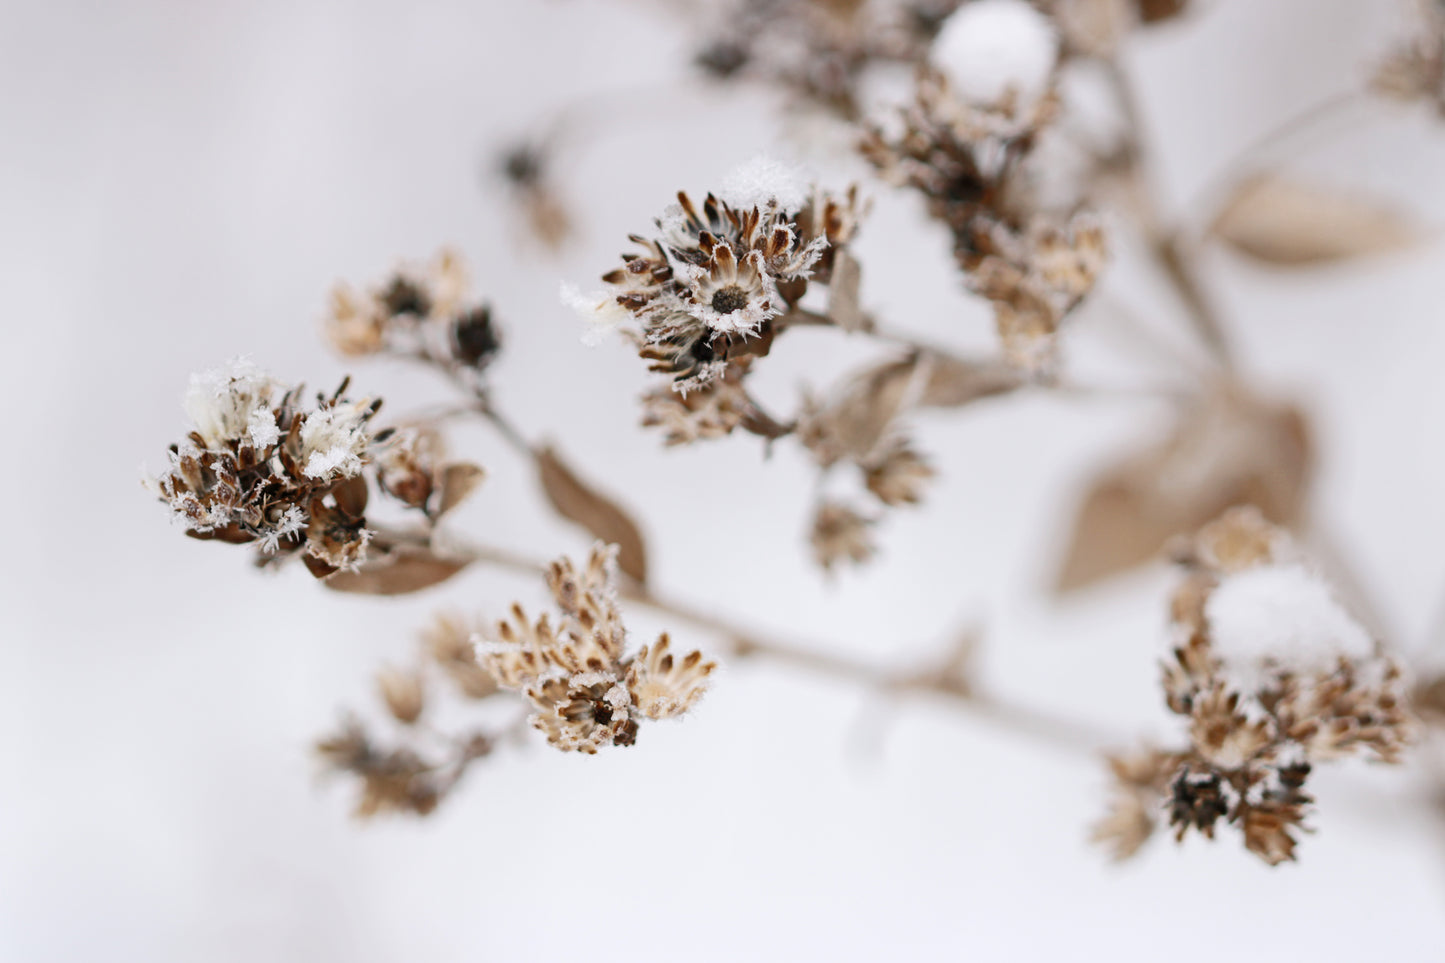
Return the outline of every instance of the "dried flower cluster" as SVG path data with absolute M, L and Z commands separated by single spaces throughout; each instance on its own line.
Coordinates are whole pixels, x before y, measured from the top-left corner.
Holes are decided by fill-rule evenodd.
M 603 276 L 609 292 L 589 299 L 573 298 L 583 313 L 602 323 L 637 322 L 633 335 L 652 370 L 671 375 L 673 390 L 682 396 L 721 382 L 718 391 L 743 399 L 741 381 L 753 359 L 767 354 L 789 311 L 805 294 L 810 283 L 829 284 L 836 261 L 855 232 L 859 213 L 855 189 L 842 198 L 820 193 L 808 200 L 791 185 L 775 182 L 760 188 L 753 203 L 735 206 L 708 194 L 700 210 L 686 194 L 656 222 L 658 238 L 631 237 L 644 251 L 622 255 L 624 264 Z M 729 401 L 714 408 L 727 409 Z
M 695 651 L 681 657 L 673 655 L 666 633 L 634 655 L 628 655 L 626 633 L 616 601 L 615 547 L 596 545 L 585 567 L 580 570 L 565 558 L 551 564 L 546 580 L 562 616 L 555 627 L 545 613 L 533 623 L 519 604 L 514 606 L 510 617 L 479 638 L 479 662 L 502 687 L 522 692 L 536 710 L 529 720 L 556 748 L 592 754 L 605 745 L 633 745 L 641 720 L 677 717 L 689 710 L 700 698 L 716 665 Z
M 1313 766 L 1355 754 L 1395 763 L 1414 732 L 1414 723 L 1406 709 L 1401 666 L 1334 601 L 1325 585 L 1299 563 L 1286 535 L 1253 509 L 1234 509 L 1209 525 L 1179 555 L 1187 575 L 1171 602 L 1176 647 L 1162 669 L 1167 707 L 1187 723 L 1188 747 L 1179 751 L 1149 750 L 1111 760 L 1117 788 L 1111 812 L 1095 831 L 1120 859 L 1133 854 L 1150 837 L 1157 817 L 1166 818 L 1180 840 L 1193 828 L 1211 839 L 1220 819 L 1238 828 L 1248 849 L 1271 865 L 1292 859 L 1312 799 L 1303 789 Z
M 704 28 L 709 39 L 696 56 L 697 65 L 718 80 L 748 79 L 779 87 L 805 102 L 815 104 L 848 118 L 857 115 L 859 86 L 866 69 L 877 64 L 917 62 L 924 55 L 941 22 L 966 0 L 738 0 L 720 6 Z
M 326 336 L 334 348 L 344 356 L 355 357 L 384 353 L 431 362 L 452 370 L 479 373 L 493 360 L 501 344 L 488 305 L 466 303 L 468 279 L 459 257 L 451 250 L 443 250 L 427 265 L 403 263 L 383 282 L 360 292 L 346 283 L 335 286 L 325 324 Z
M 413 579 L 418 565 L 431 566 L 436 582 L 460 569 L 461 563 L 444 562 L 429 549 L 431 530 L 438 518 L 461 501 L 481 479 L 482 471 L 472 464 L 444 461 L 440 437 L 416 426 L 375 430 L 370 426 L 381 400 L 348 400 L 345 381 L 331 396 L 318 396 L 315 408 L 302 407 L 300 385 L 287 390 L 248 361 L 194 376 L 185 403 L 194 429 L 170 450 L 168 470 L 147 482 L 192 538 L 260 546 L 258 564 L 271 565 L 299 556 L 309 571 L 336 589 L 384 591 L 370 580 L 378 572 L 406 569 Z M 372 479 L 379 491 L 424 516 L 423 530 L 406 532 L 367 521 Z
M 411 670 L 383 669 L 377 676 L 377 689 L 398 734 L 392 745 L 383 745 L 355 716 L 344 719 L 338 731 L 317 741 L 316 749 L 326 771 L 358 779 L 361 791 L 355 814 L 363 818 L 392 812 L 428 816 L 458 783 L 470 764 L 491 754 L 502 741 L 505 731 L 475 727 L 451 735 L 420 723 L 429 703 L 443 694 L 429 678 L 439 672 L 453 684 L 449 688 L 468 701 L 486 700 L 500 691 L 494 680 L 477 662 L 470 638 L 475 628 L 456 616 L 440 616 L 423 635 L 423 665 Z
M 360 474 L 381 439 L 368 426 L 381 401 L 345 399 L 346 383 L 311 409 L 302 407 L 300 386 L 284 391 L 276 381 L 246 361 L 194 376 L 185 403 L 194 428 L 180 443 L 171 446 L 169 469 L 149 482 L 191 537 L 240 544 L 257 542 L 266 556 L 279 557 L 303 551 L 307 566 L 318 577 L 359 567 L 373 533 L 365 527 L 366 485 Z
M 863 142 L 862 151 L 886 179 L 918 191 L 926 199 L 930 216 L 944 224 L 953 235 L 953 252 L 970 289 L 992 301 L 999 334 L 1008 357 L 1024 369 L 1047 376 L 1056 364 L 1056 334 L 1063 320 L 1093 287 L 1105 262 L 1104 231 L 1095 217 L 1081 211 L 1065 216 L 1039 209 L 1032 199 L 1028 162 L 1041 130 L 1057 112 L 1057 100 L 1049 88 L 1027 99 L 1011 86 L 996 100 L 967 99 L 954 90 L 948 75 L 941 69 L 926 66 L 919 71 L 914 104 L 904 111 L 902 135 L 891 137 L 880 128 L 871 129 Z
M 1409 37 L 1402 41 L 1380 64 L 1374 78 L 1374 87 L 1380 93 L 1405 101 L 1422 101 L 1433 106 L 1438 113 L 1445 114 L 1445 7 L 1437 0 L 1417 0 L 1418 14 L 1416 27 Z
M 1118 48 L 1137 26 L 1179 18 L 1187 0 L 734 0 L 698 60 L 716 79 L 755 78 L 834 113 L 882 179 L 923 196 L 929 217 L 945 227 L 965 286 L 991 302 L 1002 351 L 966 359 L 892 328 L 863 309 L 855 237 L 865 209 L 858 186 L 828 194 L 776 161 L 755 160 L 698 203 L 683 192 L 591 296 L 563 293 L 596 327 L 619 328 L 665 382 L 644 396 L 642 420 L 675 447 L 747 432 L 770 446 L 793 438 L 818 473 L 808 539 L 823 571 L 868 562 L 885 513 L 922 503 L 935 473 L 910 420 L 918 411 L 959 409 L 1032 387 L 1081 389 L 1062 372 L 1059 331 L 1095 287 L 1106 260 L 1104 232 L 1088 204 L 1106 203 L 1112 178 L 1126 183 L 1144 248 L 1184 311 L 1206 359 L 1165 348 L 1168 398 L 1179 407 L 1172 432 L 1099 474 L 1082 496 L 1056 588 L 1073 589 L 1151 560 L 1170 544 L 1185 573 L 1171 603 L 1172 653 L 1163 665 L 1164 698 L 1186 738 L 1111 758 L 1115 801 L 1094 835 L 1120 859 L 1134 854 L 1167 821 L 1177 840 L 1233 825 L 1248 850 L 1272 865 L 1292 860 L 1313 801 L 1306 788 L 1314 767 L 1348 755 L 1395 763 L 1415 734 L 1401 664 L 1341 607 L 1281 529 L 1302 521 L 1314 466 L 1308 416 L 1245 377 L 1190 256 L 1148 193 L 1137 116 L 1109 143 L 1084 146 L 1089 174 L 1063 201 L 1048 187 L 1049 143 L 1067 132 L 1060 72 L 1093 59 L 1122 114 L 1133 99 Z M 972 666 L 977 642 L 969 632 L 929 671 L 893 674 L 837 654 L 769 640 L 655 590 L 643 527 L 548 444 L 535 443 L 500 412 L 486 375 L 501 347 L 490 306 L 470 301 L 458 256 L 445 250 L 426 264 L 403 263 L 374 286 L 337 286 L 324 322 L 327 339 L 342 356 L 408 358 L 444 375 L 462 400 L 378 430 L 376 401 L 348 399 L 346 385 L 311 404 L 247 363 L 194 378 L 185 406 L 194 426 L 150 487 L 194 538 L 258 545 L 262 565 L 297 557 L 331 589 L 377 595 L 418 592 L 480 562 L 544 575 L 557 611 L 534 619 L 518 604 L 495 625 L 441 617 L 424 634 L 419 665 L 379 672 L 375 683 L 394 735 L 379 738 L 352 716 L 317 746 L 326 767 L 359 783 L 358 815 L 431 813 L 476 761 L 531 727 L 559 750 L 587 753 L 634 744 L 642 723 L 686 714 L 703 695 L 717 665 L 698 652 L 674 653 L 667 635 L 630 651 L 618 595 L 726 638 L 737 654 L 779 658 L 872 685 L 989 705 Z M 1272 266 L 1319 264 L 1400 248 L 1419 237 L 1404 220 L 1359 197 L 1343 198 L 1267 172 L 1238 183 L 1201 237 Z M 448 457 L 440 423 L 458 415 L 480 418 L 526 463 L 552 512 L 597 540 L 586 564 L 539 565 L 505 548 L 440 540 L 441 522 L 482 480 L 480 467 Z M 750 392 L 750 378 L 781 333 L 803 325 L 887 345 L 857 373 L 802 396 L 791 413 L 767 412 Z M 1378 89 L 1445 110 L 1445 6 L 1427 3 L 1419 31 L 1378 73 Z M 542 147 L 530 144 L 507 155 L 506 176 L 540 239 L 556 245 L 569 229 Z M 906 64 L 916 77 L 911 102 L 887 121 L 863 121 L 860 94 L 870 67 Z M 488 720 L 451 734 L 440 727 L 448 694 Z M 1415 691 L 1429 719 L 1445 720 L 1445 678 L 1432 676 Z M 1050 720 L 1025 708 L 996 714 L 1038 735 Z M 498 726 L 490 714 L 519 710 Z

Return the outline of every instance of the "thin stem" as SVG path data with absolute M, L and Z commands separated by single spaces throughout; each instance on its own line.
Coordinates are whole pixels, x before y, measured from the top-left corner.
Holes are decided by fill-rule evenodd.
M 1219 170 L 1212 174 L 1185 205 L 1186 210 L 1217 210 L 1222 199 L 1227 197 L 1242 181 L 1251 175 L 1263 155 L 1293 139 L 1308 133 L 1322 122 L 1331 118 L 1348 108 L 1366 101 L 1368 96 L 1361 90 L 1352 88 L 1315 103 L 1264 132 L 1236 154 Z
M 893 672 L 864 660 L 796 643 L 768 637 L 698 609 L 689 604 L 664 597 L 646 586 L 629 580 L 619 587 L 620 596 L 719 636 L 734 657 L 775 662 L 816 674 L 890 693 L 929 696 L 1043 744 L 1072 752 L 1090 753 L 1124 740 L 1085 724 L 972 690 L 947 672 L 934 668 L 919 672 Z M 547 566 L 506 549 L 490 546 L 472 546 L 469 550 L 473 560 L 530 575 L 544 574 Z
M 1149 175 L 1142 110 L 1132 81 L 1117 58 L 1105 61 L 1109 79 L 1118 99 L 1126 121 L 1124 160 L 1140 211 L 1139 220 L 1155 262 L 1174 289 L 1186 310 L 1186 316 L 1212 357 L 1224 368 L 1233 369 L 1235 360 L 1226 329 L 1217 311 L 1197 277 L 1191 251 L 1186 249 L 1178 233 L 1165 226 Z

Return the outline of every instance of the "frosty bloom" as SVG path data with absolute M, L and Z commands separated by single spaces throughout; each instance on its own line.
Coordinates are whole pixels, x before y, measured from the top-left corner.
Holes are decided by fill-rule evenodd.
M 1261 672 L 1285 669 L 1298 675 L 1331 671 L 1337 659 L 1369 659 L 1374 653 L 1374 644 L 1366 630 L 1336 602 L 1328 584 L 1300 564 L 1261 565 L 1222 579 L 1205 604 L 1204 615 L 1210 627 L 1212 648 L 1244 687 L 1259 686 Z
M 248 360 L 238 359 L 225 366 L 192 375 L 183 406 L 207 449 L 220 449 L 231 443 L 245 441 L 258 451 L 276 443 L 279 432 L 271 409 L 277 383 Z
M 372 413 L 371 403 L 365 401 L 337 405 L 315 412 L 306 418 L 300 430 L 300 458 L 305 476 L 325 480 L 342 477 L 352 477 L 360 472 L 368 440 L 365 423 Z
M 772 336 L 772 322 L 802 294 L 808 280 L 833 246 L 843 244 L 852 233 L 854 194 L 845 201 L 820 195 L 810 201 L 796 183 L 779 177 L 767 161 L 734 177 L 737 196 L 762 203 L 736 207 L 709 194 L 700 208 L 684 193 L 656 222 L 658 237 L 631 236 L 642 252 L 623 254 L 623 265 L 603 275 L 611 304 L 564 289 L 564 298 L 591 319 L 611 326 L 623 317 L 640 323 L 639 352 L 655 370 L 671 374 L 680 392 L 703 386 L 722 374 L 729 362 L 766 352 Z
M 666 634 L 634 656 L 626 655 L 626 634 L 616 602 L 615 569 L 616 546 L 597 545 L 581 571 L 565 558 L 551 564 L 547 580 L 562 618 L 555 628 L 546 614 L 533 622 L 519 606 L 489 634 L 476 637 L 476 662 L 503 687 L 521 691 L 537 709 L 529 721 L 558 749 L 593 754 L 606 745 L 626 746 L 635 743 L 640 719 L 658 719 L 680 715 L 697 702 L 715 665 L 694 651 L 679 659 L 670 652 Z
M 359 477 L 371 437 L 368 424 L 380 403 L 352 402 L 342 397 L 346 384 L 309 410 L 299 404 L 299 388 L 282 392 L 278 383 L 245 361 L 192 377 L 184 405 L 195 427 L 181 442 L 170 447 L 168 468 L 147 484 L 192 537 L 238 544 L 256 543 L 267 560 L 302 553 L 309 569 L 318 577 L 359 566 L 372 534 L 365 526 L 366 482 Z
M 1048 89 L 1059 54 L 1059 38 L 1047 16 L 1025 0 L 976 0 L 963 6 L 943 23 L 929 56 L 932 63 L 946 74 L 954 90 L 964 99 L 982 105 L 997 106 L 1012 98 L 1024 104 L 1037 100 Z
M 736 168 L 724 177 L 718 197 L 727 204 L 739 209 L 775 207 L 787 211 L 800 211 L 809 201 L 809 180 L 803 168 L 765 155 L 758 155 Z

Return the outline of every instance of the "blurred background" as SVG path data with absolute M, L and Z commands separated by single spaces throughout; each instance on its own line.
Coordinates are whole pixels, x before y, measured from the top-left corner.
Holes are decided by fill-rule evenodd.
M 1311 779 L 1319 805 L 1298 864 L 1271 869 L 1228 840 L 1154 841 L 1135 862 L 1116 868 L 1086 838 L 1105 803 L 1105 768 L 927 700 L 895 705 L 854 686 L 758 663 L 724 668 L 706 701 L 681 723 L 649 726 L 635 748 L 576 758 L 533 744 L 494 756 L 430 819 L 351 820 L 351 786 L 320 781 L 309 744 L 349 706 L 372 705 L 375 668 L 411 659 L 417 630 L 439 606 L 488 613 L 542 597 L 534 582 L 481 569 L 402 601 L 324 592 L 302 570 L 257 574 L 243 552 L 185 539 L 138 482 L 182 432 L 187 375 L 243 353 L 284 380 L 327 388 L 348 371 L 394 415 L 448 398 L 438 378 L 388 362 L 342 363 L 322 344 L 318 327 L 335 279 L 369 280 L 449 243 L 463 253 L 507 340 L 493 373 L 498 397 L 530 436 L 553 438 L 643 520 L 659 586 L 709 612 L 887 664 L 916 664 L 970 623 L 986 630 L 980 670 L 992 691 L 1133 740 L 1175 738 L 1156 684 L 1171 573 L 1155 565 L 1061 600 L 1048 592 L 1084 481 L 1169 425 L 1168 409 L 1136 398 L 1025 398 L 918 420 L 917 436 L 941 473 L 923 508 L 892 514 L 876 565 L 828 581 L 812 568 L 804 537 L 812 480 L 804 454 L 783 445 L 766 461 L 751 437 L 669 451 L 636 424 L 643 369 L 623 344 L 587 348 L 556 291 L 563 280 L 588 288 L 680 187 L 699 194 L 761 149 L 802 159 L 835 187 L 865 173 L 832 132 L 767 91 L 708 87 L 688 67 L 700 37 L 665 4 L 615 0 L 179 3 L 6 2 L 0 8 L 0 287 L 6 298 L 0 389 L 14 418 L 0 483 L 10 510 L 0 603 L 0 961 L 325 961 L 875 959 L 1445 959 L 1445 830 L 1424 765 L 1394 772 L 1348 763 Z M 1213 251 L 1205 261 L 1251 375 L 1314 416 L 1320 464 L 1313 505 L 1382 608 L 1393 641 L 1426 659 L 1445 586 L 1439 245 L 1325 271 L 1273 273 Z M 1246 144 L 1307 105 L 1356 87 L 1407 22 L 1408 4 L 1367 0 L 1201 0 L 1193 16 L 1140 36 L 1130 49 L 1164 197 L 1183 206 Z M 991 345 L 989 313 L 951 277 L 946 238 L 913 201 L 870 182 L 876 204 L 859 240 L 866 304 L 908 329 L 960 346 Z M 1366 102 L 1289 143 L 1292 167 L 1390 197 L 1428 225 L 1445 218 L 1445 127 L 1423 114 Z M 458 522 L 479 537 L 542 557 L 585 550 L 588 538 L 552 520 L 517 456 L 480 427 L 452 436 L 491 475 Z M 497 172 L 498 154 L 565 113 L 554 170 L 577 234 L 558 255 L 529 238 Z M 803 331 L 759 368 L 759 391 L 783 401 L 877 351 Z M 1152 283 L 1121 262 L 1106 282 L 1119 291 Z M 1065 343 L 1083 362 L 1100 349 L 1082 325 Z M 667 626 L 642 612 L 630 620 L 639 638 Z M 673 626 L 681 644 L 709 647 L 703 635 Z

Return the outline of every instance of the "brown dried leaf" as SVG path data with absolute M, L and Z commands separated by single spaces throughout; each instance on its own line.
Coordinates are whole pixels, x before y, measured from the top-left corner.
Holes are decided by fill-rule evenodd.
M 464 569 L 468 563 L 466 559 L 444 558 L 425 547 L 402 545 L 387 553 L 369 556 L 356 572 L 338 571 L 326 578 L 323 584 L 334 590 L 349 593 L 387 596 L 412 593 L 439 584 Z
M 1173 537 L 1195 531 L 1234 505 L 1253 504 L 1272 522 L 1287 526 L 1300 518 L 1311 474 L 1311 448 L 1305 415 L 1292 405 L 1265 402 L 1227 387 L 1203 397 L 1180 421 L 1165 442 L 1147 449 L 1099 475 L 1091 484 L 1075 519 L 1071 541 L 1055 587 L 1058 592 L 1078 588 L 1153 559 Z
M 861 278 L 861 270 L 858 262 L 845 247 L 834 251 L 834 262 L 830 281 L 827 314 L 834 323 L 845 330 L 851 332 L 862 330 L 867 327 L 867 319 L 859 304 L 859 289 Z
M 435 514 L 438 518 L 450 511 L 467 498 L 476 488 L 486 476 L 484 470 L 478 466 L 468 463 L 454 463 L 446 466 L 440 480 L 438 502 Z
M 545 447 L 534 451 L 540 481 L 550 503 L 558 514 L 582 526 L 602 541 L 618 545 L 618 566 L 625 573 L 640 583 L 645 582 L 647 572 L 645 544 L 639 528 L 629 515 L 613 502 L 598 493 L 580 479 L 558 456 L 551 448 Z
M 1210 231 L 1238 252 L 1275 266 L 1300 266 L 1332 262 L 1358 256 L 1379 254 L 1407 247 L 1421 239 L 1423 233 L 1399 211 L 1374 198 L 1291 181 L 1277 175 L 1263 174 L 1241 183 L 1214 221 Z
M 929 366 L 928 379 L 917 402 L 919 407 L 945 408 L 961 407 L 980 399 L 1013 391 L 1026 382 L 1018 367 L 999 361 L 975 361 L 937 353 L 926 355 Z

